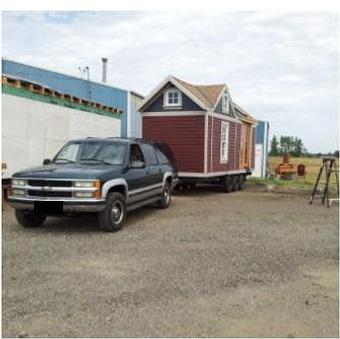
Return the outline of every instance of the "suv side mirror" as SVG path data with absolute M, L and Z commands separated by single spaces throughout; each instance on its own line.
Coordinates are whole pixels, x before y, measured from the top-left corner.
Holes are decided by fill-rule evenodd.
M 44 159 L 43 161 L 43 165 L 47 165 L 51 164 L 51 160 L 49 159 Z
M 140 161 L 138 160 L 136 161 L 132 161 L 130 167 L 133 168 L 144 168 L 145 166 L 145 165 L 144 161 Z

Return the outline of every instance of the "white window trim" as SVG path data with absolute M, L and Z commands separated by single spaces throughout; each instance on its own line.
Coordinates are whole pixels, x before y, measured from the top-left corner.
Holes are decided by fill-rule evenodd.
M 230 103 L 229 96 L 228 97 L 227 93 L 224 93 L 222 97 L 222 112 L 228 114 L 229 112 Z
M 229 138 L 229 123 L 224 121 L 221 121 L 220 140 L 220 163 L 227 163 L 228 161 L 228 156 Z M 224 140 L 222 139 L 224 126 L 225 128 L 225 138 Z M 223 155 L 223 146 L 222 148 L 223 142 L 225 145 L 225 152 Z
M 182 94 L 180 90 L 176 89 L 168 89 L 168 90 L 164 92 L 163 105 L 165 107 L 178 107 L 182 106 Z M 169 103 L 169 101 L 168 96 L 170 92 L 177 92 L 178 94 L 178 103 Z

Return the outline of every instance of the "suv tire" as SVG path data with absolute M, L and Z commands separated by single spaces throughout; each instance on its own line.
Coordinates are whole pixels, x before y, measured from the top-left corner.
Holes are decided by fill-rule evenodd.
M 171 202 L 171 190 L 170 183 L 167 181 L 165 184 L 165 185 L 161 194 L 161 198 L 158 204 L 159 207 L 164 209 L 169 207 L 169 206 Z
M 42 215 L 36 214 L 34 212 L 30 212 L 21 210 L 15 210 L 15 214 L 16 218 L 20 225 L 24 227 L 31 227 L 29 228 L 37 227 L 41 226 L 44 222 L 46 218 L 46 217 Z
M 117 192 L 109 193 L 106 204 L 105 209 L 98 214 L 98 219 L 99 227 L 104 231 L 111 232 L 115 232 L 121 229 L 125 223 L 127 214 L 125 200 L 122 194 Z

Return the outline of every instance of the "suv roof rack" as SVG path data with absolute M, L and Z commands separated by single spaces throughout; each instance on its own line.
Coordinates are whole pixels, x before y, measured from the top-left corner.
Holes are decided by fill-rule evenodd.
M 106 139 L 112 139 L 127 140 L 127 141 L 130 140 L 142 141 L 147 142 L 152 142 L 152 140 L 138 137 L 106 137 Z

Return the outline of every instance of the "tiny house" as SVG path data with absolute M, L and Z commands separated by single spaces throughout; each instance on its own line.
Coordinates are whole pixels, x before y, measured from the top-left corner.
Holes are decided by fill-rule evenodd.
M 142 117 L 142 137 L 165 142 L 170 146 L 176 158 L 179 177 L 182 183 L 194 184 L 198 182 L 221 182 L 226 191 L 242 189 L 247 175 L 251 174 L 254 167 L 255 145 L 255 132 L 256 120 L 248 113 L 232 101 L 228 87 L 224 84 L 210 85 L 194 85 L 169 75 L 165 80 L 160 83 L 141 103 L 139 107 Z

